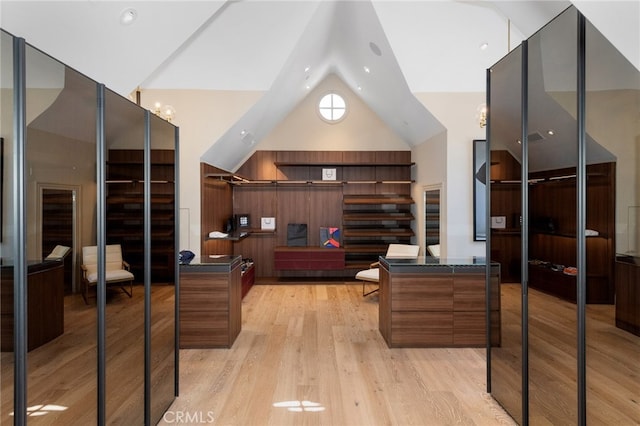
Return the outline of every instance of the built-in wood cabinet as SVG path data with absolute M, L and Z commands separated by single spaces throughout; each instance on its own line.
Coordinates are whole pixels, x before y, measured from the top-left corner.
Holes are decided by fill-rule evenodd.
M 347 276 L 377 260 L 379 255 L 383 255 L 389 243 L 398 242 L 409 243 L 413 235 L 411 205 L 412 164 L 410 151 L 257 151 L 234 173 L 228 173 L 207 165 L 202 167 L 203 197 L 203 254 L 223 253 L 236 254 L 255 259 L 256 276 L 263 277 L 290 274 L 290 271 L 280 271 L 273 267 L 275 247 L 287 246 L 287 223 L 306 223 L 308 231 L 307 240 L 310 247 L 320 247 L 320 227 L 337 227 L 341 229 L 341 241 L 346 263 L 343 268 L 322 272 L 322 276 Z M 246 214 L 250 216 L 250 237 L 231 243 L 207 241 L 206 234 L 222 225 L 232 214 Z M 257 233 L 261 217 L 274 217 L 277 228 L 269 234 Z M 214 190 L 213 186 L 226 184 L 232 193 Z M 298 271 L 297 275 L 314 276 L 318 273 Z
M 571 301 L 576 302 L 576 276 L 567 272 L 566 267 L 577 267 L 577 246 L 576 207 L 577 199 L 576 172 L 574 168 L 530 173 L 529 186 L 530 234 L 529 255 L 529 286 Z M 586 228 L 588 232 L 585 243 L 586 255 L 586 303 L 613 304 L 615 292 L 614 267 L 615 253 L 615 162 L 587 165 L 586 206 Z
M 616 260 L 615 266 L 616 270 L 616 299 L 615 320 L 616 326 L 640 337 L 640 258 L 632 256 L 619 256 Z
M 109 151 L 106 176 L 107 192 L 106 196 L 107 244 L 121 244 L 124 258 L 131 266 L 131 270 L 138 280 L 143 278 L 144 251 L 144 150 L 127 150 L 115 149 Z M 151 236 L 151 274 L 153 280 L 173 282 L 174 278 L 176 258 L 175 247 L 175 150 L 151 150 L 150 157 L 151 162 L 150 166 Z
M 497 150 L 491 152 L 490 184 L 491 200 L 491 216 L 504 217 L 506 227 L 498 229 L 491 228 L 491 260 L 501 264 L 501 276 L 502 282 L 520 282 L 521 278 L 521 199 L 521 164 L 507 151 Z
M 211 258 L 207 257 L 193 259 L 190 264 L 180 266 L 180 344 L 180 348 L 230 348 L 241 331 L 242 321 L 241 317 L 242 309 L 242 282 L 241 259 L 237 256 L 226 256 Z
M 380 269 L 379 330 L 389 347 L 486 347 L 487 338 L 486 315 L 487 300 L 486 291 L 486 264 L 448 265 L 446 259 L 434 264 L 426 263 L 419 259 L 414 262 L 402 262 L 395 264 L 393 259 L 382 259 Z M 491 266 L 491 338 L 494 346 L 500 346 L 500 301 L 498 288 L 500 284 L 500 268 L 496 265 Z
M 528 177 L 529 205 L 529 286 L 570 301 L 576 301 L 576 276 L 564 268 L 577 266 L 577 239 L 576 216 L 577 188 L 575 167 L 530 173 Z M 615 291 L 614 284 L 615 232 L 615 162 L 587 165 L 586 206 L 586 229 L 590 231 L 586 241 L 586 303 L 613 303 Z M 491 260 L 501 264 L 503 282 L 520 282 L 521 268 L 521 179 L 520 164 L 506 151 L 491 151 L 491 216 L 503 216 L 506 223 L 505 228 L 491 229 Z

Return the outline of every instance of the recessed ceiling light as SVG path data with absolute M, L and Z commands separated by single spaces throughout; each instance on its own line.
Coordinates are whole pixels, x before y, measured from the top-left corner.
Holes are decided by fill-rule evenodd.
M 128 9 L 123 10 L 120 15 L 120 23 L 123 25 L 129 25 L 133 23 L 137 18 L 138 13 L 136 9 L 130 8 L 126 8 Z
M 553 136 L 555 132 L 553 131 L 555 130 L 550 129 L 547 131 L 548 135 Z
M 479 46 L 481 50 L 485 50 L 487 49 L 489 45 L 488 42 L 484 42 Z
M 304 69 L 304 71 L 305 73 L 309 71 L 310 70 L 310 66 L 306 66 Z
M 363 68 L 365 72 L 366 73 L 370 73 L 370 69 L 366 66 L 363 67 Z
M 370 42 L 369 44 L 370 48 L 375 55 L 379 56 L 383 55 L 382 54 L 381 50 L 378 45 L 373 42 Z
M 362 86 L 358 85 L 357 88 L 358 91 L 362 91 Z

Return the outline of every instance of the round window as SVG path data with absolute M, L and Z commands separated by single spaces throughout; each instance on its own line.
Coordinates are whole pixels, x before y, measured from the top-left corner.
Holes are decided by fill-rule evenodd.
M 320 115 L 325 121 L 334 123 L 343 119 L 346 113 L 346 103 L 343 97 L 336 93 L 328 93 L 322 97 L 319 103 L 318 108 Z

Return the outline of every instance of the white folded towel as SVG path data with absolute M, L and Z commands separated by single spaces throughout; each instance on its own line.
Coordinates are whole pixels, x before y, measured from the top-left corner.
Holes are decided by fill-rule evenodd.
M 213 231 L 209 233 L 209 238 L 227 238 L 228 236 L 228 234 L 217 231 Z

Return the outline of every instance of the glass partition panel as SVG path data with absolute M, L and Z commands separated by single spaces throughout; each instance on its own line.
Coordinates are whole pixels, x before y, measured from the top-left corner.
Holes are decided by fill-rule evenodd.
M 600 32 L 587 22 L 586 29 L 586 151 L 587 163 L 586 212 L 586 228 L 591 231 L 586 238 L 587 284 L 586 329 L 587 396 L 587 419 L 594 424 L 640 424 L 640 412 L 637 401 L 640 390 L 640 307 L 640 235 L 640 163 L 640 73 L 605 38 Z
M 159 421 L 165 411 L 173 401 L 175 393 L 175 278 L 176 264 L 175 241 L 176 217 L 175 213 L 176 177 L 175 160 L 176 156 L 175 127 L 168 122 L 152 114 L 150 121 L 151 137 L 150 165 L 151 217 L 151 329 L 150 384 L 151 408 L 150 419 L 153 424 Z
M 29 265 L 27 284 L 28 373 L 27 382 L 27 412 L 29 424 L 89 424 L 96 421 L 97 379 L 97 364 L 96 311 L 94 303 L 84 303 L 81 280 L 74 281 L 74 269 L 83 263 L 82 248 L 96 243 L 96 125 L 97 95 L 95 82 L 28 45 L 26 52 L 26 161 L 27 257 Z M 50 197 L 46 189 L 53 189 L 55 194 Z
M 577 424 L 577 317 L 575 268 L 577 259 L 576 228 L 577 103 L 577 11 L 571 7 L 529 39 L 528 46 L 528 118 L 527 141 L 529 177 L 528 340 L 529 416 L 530 424 Z
M 106 419 L 109 424 L 144 424 L 144 412 L 145 325 L 144 316 L 145 301 L 144 278 L 144 153 L 145 129 L 144 110 L 135 104 L 107 89 L 105 96 L 106 186 L 106 223 L 107 267 L 124 268 L 133 274 L 133 281 L 115 281 L 110 284 L 107 276 L 105 316 L 106 332 Z M 118 252 L 125 263 L 119 262 Z
M 13 253 L 16 244 L 13 232 L 13 171 L 12 159 L 14 150 L 13 119 L 13 37 L 0 30 L 0 179 L 0 205 L 1 209 L 0 224 L 0 257 L 1 261 L 0 274 L 0 323 L 1 327 L 0 380 L 0 424 L 9 424 L 13 421 L 11 416 L 13 409 L 14 354 L 13 348 Z
M 500 262 L 501 282 L 500 286 L 492 286 L 491 307 L 494 312 L 498 310 L 500 318 L 499 328 L 492 328 L 491 362 L 491 393 L 518 423 L 522 423 L 522 296 L 521 273 L 521 164 L 522 159 L 521 128 L 522 114 L 521 110 L 522 88 L 522 48 L 521 45 L 490 69 L 490 129 L 488 136 L 490 151 L 490 187 L 492 225 L 490 235 L 490 252 L 492 262 Z

